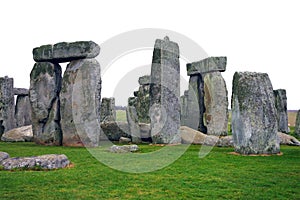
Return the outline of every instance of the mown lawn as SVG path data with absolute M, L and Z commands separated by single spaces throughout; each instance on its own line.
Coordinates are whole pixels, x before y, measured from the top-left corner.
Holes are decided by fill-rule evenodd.
M 55 153 L 61 153 L 66 154 L 75 166 L 72 168 L 49 171 L 0 171 L 0 199 L 300 199 L 300 147 L 282 146 L 283 156 L 258 157 L 242 156 L 227 154 L 234 150 L 230 148 L 221 148 L 215 147 L 204 159 L 199 159 L 198 154 L 201 146 L 193 145 L 174 163 L 160 170 L 148 173 L 138 174 L 126 173 L 114 170 L 102 164 L 97 160 L 84 148 L 58 147 L 51 147 L 39 146 L 32 143 L 6 143 L 0 142 L 0 151 L 8 152 L 12 156 L 28 156 Z M 141 152 L 154 151 L 162 147 L 141 145 Z

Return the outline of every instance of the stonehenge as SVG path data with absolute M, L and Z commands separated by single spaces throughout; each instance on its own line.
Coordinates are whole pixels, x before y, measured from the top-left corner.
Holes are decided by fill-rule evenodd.
M 275 154 L 280 152 L 279 140 L 277 132 L 288 133 L 287 97 L 285 89 L 273 90 L 271 82 L 267 74 L 250 72 L 235 72 L 233 79 L 233 86 L 231 102 L 232 115 L 232 140 L 228 140 L 231 136 L 227 136 L 228 132 L 228 94 L 225 81 L 221 73 L 226 71 L 227 57 L 209 57 L 186 65 L 186 69 L 189 80 L 188 90 L 180 97 L 180 58 L 179 45 L 171 40 L 167 36 L 163 39 L 156 39 L 154 46 L 150 76 L 148 74 L 137 78 L 138 88 L 128 100 L 126 111 L 127 122 L 116 122 L 115 98 L 101 98 L 102 81 L 100 73 L 101 69 L 96 57 L 100 52 L 100 46 L 92 41 L 84 41 L 68 43 L 63 42 L 52 45 L 43 45 L 33 49 L 33 58 L 35 63 L 30 74 L 30 88 L 14 88 L 13 79 L 8 77 L 0 78 L 0 136 L 4 133 L 19 127 L 25 127 L 32 125 L 33 142 L 41 145 L 98 147 L 101 141 L 108 140 L 119 141 L 122 137 L 133 143 L 150 142 L 157 144 L 177 144 L 186 142 L 180 131 L 184 129 L 190 129 L 201 133 L 201 137 L 212 138 L 212 143 L 221 146 L 234 145 L 235 151 L 242 154 Z M 300 112 L 299 110 L 294 133 L 300 135 Z M 60 65 L 63 61 L 68 63 L 64 73 Z

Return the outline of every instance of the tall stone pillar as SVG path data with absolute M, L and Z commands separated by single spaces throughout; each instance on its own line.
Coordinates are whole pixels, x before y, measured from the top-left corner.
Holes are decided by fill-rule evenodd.
M 295 127 L 294 131 L 297 136 L 300 137 L 300 110 L 298 110 L 297 113 L 295 125 Z
M 150 81 L 150 109 L 151 129 L 151 133 L 152 139 L 154 143 L 180 143 L 179 126 L 180 128 L 180 75 L 179 52 L 179 48 L 177 43 L 170 41 L 167 35 L 163 40 L 157 39 L 155 42 L 152 61 Z
M 12 129 L 15 128 L 15 120 L 14 115 L 15 111 L 14 100 L 14 95 L 13 78 L 8 78 L 7 76 L 5 77 L 0 77 L 0 126 L 2 127 L 0 131 L 1 131 L 0 134 L 7 131 Z
M 116 121 L 116 115 L 115 104 L 115 100 L 112 96 L 111 98 L 102 98 L 101 107 L 101 122 L 108 121 Z
M 277 134 L 277 114 L 273 92 L 272 84 L 267 74 L 263 73 L 243 72 L 236 72 L 233 78 L 232 101 L 232 131 L 235 151 L 242 154 L 275 154 L 280 152 L 279 140 Z
M 286 90 L 282 89 L 277 89 L 279 90 L 274 90 L 275 104 L 277 111 L 278 132 L 288 133 L 289 132 L 288 121 L 287 105 L 287 101 Z

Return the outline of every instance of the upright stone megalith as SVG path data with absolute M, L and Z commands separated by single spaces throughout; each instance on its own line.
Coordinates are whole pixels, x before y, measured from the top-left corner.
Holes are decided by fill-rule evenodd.
M 110 121 L 116 121 L 116 115 L 115 104 L 115 100 L 112 96 L 111 98 L 102 98 L 101 107 L 101 122 Z
M 282 89 L 277 89 L 279 90 L 274 90 L 275 104 L 277 111 L 278 132 L 288 133 L 289 132 L 288 121 L 287 105 L 287 101 L 286 90 Z
M 64 74 L 62 84 L 62 89 L 60 94 L 61 104 L 60 110 L 61 114 L 61 125 L 63 133 L 63 146 L 87 146 L 91 147 L 99 145 L 99 139 L 100 133 L 99 129 L 100 119 L 100 111 L 101 107 L 100 103 L 101 95 L 101 87 L 100 66 L 96 59 L 92 58 L 93 59 L 83 59 L 71 61 L 68 65 Z
M 137 143 L 136 144 L 141 142 L 141 136 L 140 127 L 138 122 L 138 118 L 136 110 L 137 109 L 133 106 L 127 106 L 126 111 L 126 115 L 127 121 L 129 128 L 129 130 L 131 137 L 133 143 Z
M 59 98 L 59 94 L 61 87 L 61 68 L 59 64 L 55 64 L 48 62 L 39 62 L 35 64 L 30 75 L 30 82 L 29 97 L 31 106 L 32 114 L 32 125 L 33 131 L 34 141 L 39 144 L 50 145 L 61 145 L 62 139 L 62 134 L 60 126 L 60 118 L 59 109 L 60 105 Z
M 300 137 L 300 110 L 298 110 L 296 118 L 295 127 L 294 131 L 297 136 Z
M 277 114 L 271 81 L 270 80 L 268 74 L 264 73 L 244 72 L 235 72 L 233 79 L 233 84 L 231 106 L 232 104 L 232 129 L 235 151 L 242 154 L 275 154 L 280 152 L 279 140 L 277 134 Z
M 177 43 L 170 41 L 167 35 L 163 40 L 157 39 L 155 42 L 152 61 L 150 81 L 150 108 L 151 130 L 151 135 L 154 143 L 180 143 L 179 129 L 180 125 L 180 75 L 179 52 L 179 48 Z
M 14 103 L 14 99 L 13 82 L 13 78 L 10 78 L 6 76 L 7 77 L 0 77 L 0 122 L 2 122 L 0 125 L 2 127 L 0 131 L 5 132 L 14 128 L 15 128 L 15 121 L 14 114 L 15 110 Z
M 17 97 L 15 109 L 15 112 L 16 126 L 19 127 L 31 125 L 32 122 L 31 117 L 31 108 L 30 101 L 28 95 L 18 95 Z

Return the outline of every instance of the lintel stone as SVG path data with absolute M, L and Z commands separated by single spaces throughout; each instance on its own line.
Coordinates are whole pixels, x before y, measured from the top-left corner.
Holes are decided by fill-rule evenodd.
M 188 76 L 205 73 L 211 72 L 215 72 L 220 71 L 218 72 L 223 72 L 226 70 L 227 58 L 228 57 L 210 57 L 196 62 L 188 63 L 187 66 L 187 74 Z

